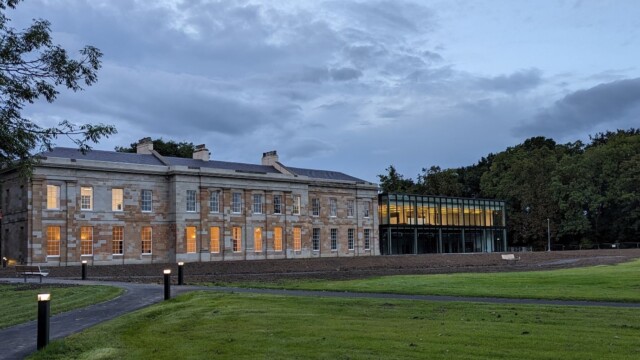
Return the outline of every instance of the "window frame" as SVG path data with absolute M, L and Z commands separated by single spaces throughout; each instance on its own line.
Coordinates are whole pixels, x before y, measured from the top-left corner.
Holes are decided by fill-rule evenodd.
M 368 201 L 364 201 L 363 212 L 363 218 L 370 218 L 371 207 L 371 203 L 373 202 L 366 200 Z
M 351 199 L 347 200 L 347 217 L 349 217 L 351 218 L 355 216 L 355 200 Z
M 233 192 L 232 195 L 231 212 L 234 214 L 241 214 L 242 212 L 242 193 L 240 192 Z
M 278 194 L 274 194 L 273 197 L 273 214 L 282 214 L 282 195 Z
M 337 251 L 338 249 L 338 229 L 336 228 L 331 228 L 330 231 L 330 243 L 331 251 Z
M 292 196 L 294 197 L 293 198 L 292 215 L 301 215 L 301 195 L 296 194 Z
M 80 229 L 80 246 L 81 256 L 93 256 L 94 237 L 93 234 L 93 226 L 81 226 Z M 90 238 L 88 239 L 84 239 L 82 238 L 86 235 L 84 234 L 88 234 Z M 84 251 L 88 249 L 92 250 L 91 251 L 90 254 Z M 86 233 L 85 231 L 86 229 L 90 230 Z M 87 243 L 90 243 L 90 246 L 87 245 Z
M 81 186 L 80 190 L 81 194 L 80 199 L 80 210 L 83 211 L 93 211 L 93 187 Z M 85 207 L 85 201 L 84 201 L 88 196 L 88 207 Z M 86 190 L 90 192 L 89 196 L 82 193 Z
M 185 229 L 185 247 L 186 253 L 196 253 L 197 251 L 197 227 L 195 226 L 186 226 Z
M 61 193 L 61 189 L 60 185 L 51 184 L 47 184 L 47 193 L 46 210 L 60 210 L 61 208 L 61 201 L 60 197 Z M 56 207 L 49 207 L 50 199 L 50 189 L 55 189 L 55 197 Z
M 119 256 L 124 254 L 124 226 L 113 226 L 112 229 L 112 255 L 117 255 Z M 116 234 L 119 234 L 120 238 L 121 239 L 116 239 Z M 120 252 L 115 252 L 116 248 L 120 248 Z M 116 247 L 115 245 L 116 243 L 120 244 Z M 117 233 L 116 229 L 120 230 Z
M 263 234 L 262 227 L 254 227 L 254 252 L 259 253 L 263 252 Z M 256 245 L 260 244 L 259 245 L 259 246 Z
M 320 251 L 320 239 L 321 233 L 320 228 L 312 228 L 312 251 L 316 252 Z
M 347 235 L 347 246 L 349 251 L 354 251 L 355 249 L 355 229 L 353 228 L 348 228 Z
M 320 216 L 321 208 L 321 203 L 319 198 L 318 197 L 314 197 L 313 199 L 312 197 L 312 216 L 316 216 L 314 217 Z
M 364 230 L 363 228 L 364 246 L 364 250 L 370 250 L 371 244 L 371 229 L 367 228 L 365 228 Z
M 111 190 L 112 204 L 112 211 L 115 212 L 123 212 L 124 210 L 124 189 L 122 188 L 112 188 Z M 116 193 L 119 189 L 120 195 L 119 201 L 120 209 L 116 209 L 115 207 L 117 207 L 114 205 L 118 205 L 117 200 Z
M 219 213 L 220 211 L 220 205 L 219 207 L 220 201 L 220 191 L 215 190 L 217 191 L 211 191 L 209 195 L 209 212 L 212 213 Z
M 60 246 L 61 240 L 61 227 L 53 225 L 51 226 L 47 226 L 46 234 L 47 238 L 46 248 L 47 252 L 47 257 L 55 257 L 59 258 L 61 250 Z M 57 233 L 56 234 L 58 239 L 52 238 L 52 234 L 51 230 L 57 229 Z M 57 248 L 57 254 L 53 254 L 51 250 Z M 53 245 L 57 243 L 57 246 L 53 246 Z
M 196 190 L 186 190 L 186 199 L 185 204 L 186 208 L 186 212 L 193 213 L 197 212 L 198 210 L 197 194 Z
M 220 227 L 218 226 L 213 226 L 211 227 L 210 228 L 210 252 L 216 254 L 220 253 Z M 213 245 L 215 244 L 216 246 Z
M 283 242 L 282 244 L 283 238 L 283 228 L 278 226 L 274 227 L 274 251 L 280 252 L 283 251 Z
M 238 226 L 234 226 L 233 228 L 232 226 L 232 250 L 234 253 L 238 253 L 242 252 L 242 228 Z
M 141 211 L 142 212 L 149 213 L 153 211 L 153 191 L 149 189 L 143 189 L 142 188 L 140 197 L 141 201 L 140 203 Z M 147 200 L 145 194 L 148 194 L 149 198 Z M 148 209 L 146 208 L 146 204 L 148 204 Z
M 253 202 L 252 211 L 253 209 L 253 214 L 262 214 L 263 212 L 263 194 L 253 194 L 252 198 Z
M 142 226 L 141 231 L 141 254 L 144 255 L 152 255 L 153 253 L 153 227 L 151 226 Z M 147 240 L 145 237 L 146 233 L 145 230 L 149 230 L 148 233 L 149 236 Z M 148 250 L 146 253 L 145 250 L 145 244 L 148 244 Z
M 337 217 L 338 207 L 337 202 L 337 198 L 333 197 L 329 198 L 329 217 Z

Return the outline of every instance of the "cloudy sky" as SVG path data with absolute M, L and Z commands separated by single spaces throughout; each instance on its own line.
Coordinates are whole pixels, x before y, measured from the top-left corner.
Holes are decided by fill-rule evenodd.
M 310 1 L 238 1 L 28 0 L 8 12 L 14 28 L 23 28 L 33 17 L 51 20 L 55 42 L 74 52 L 89 43 L 105 53 L 97 84 L 79 93 L 62 92 L 55 104 L 36 103 L 23 113 L 45 127 L 65 118 L 75 123 L 98 122 L 116 125 L 119 133 L 95 147 L 106 151 L 147 136 L 206 144 L 215 160 L 259 163 L 263 151 L 277 150 L 284 165 L 336 170 L 374 182 L 390 163 L 406 176 L 414 177 L 423 167 L 438 165 L 444 168 L 470 165 L 489 153 L 501 151 L 532 136 L 543 135 L 565 143 L 608 129 L 640 127 L 640 3 L 636 0 L 572 0 Z

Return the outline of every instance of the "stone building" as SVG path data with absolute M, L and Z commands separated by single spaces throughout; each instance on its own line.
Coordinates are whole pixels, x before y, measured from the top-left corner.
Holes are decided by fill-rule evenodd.
M 15 170 L 0 171 L 2 194 L 0 204 L 3 213 L 0 232 L 1 255 L 20 262 L 52 266 L 77 264 L 84 260 L 94 264 L 122 264 L 185 261 L 185 262 L 293 258 L 364 256 L 379 254 L 377 201 L 377 185 L 337 172 L 288 167 L 279 162 L 276 151 L 264 153 L 260 165 L 209 160 L 210 152 L 202 145 L 198 146 L 191 159 L 162 156 L 156 152 L 150 139 L 146 138 L 137 145 L 137 154 L 95 150 L 82 155 L 77 149 L 57 148 L 44 154 L 40 164 L 36 166 L 30 179 L 21 178 Z

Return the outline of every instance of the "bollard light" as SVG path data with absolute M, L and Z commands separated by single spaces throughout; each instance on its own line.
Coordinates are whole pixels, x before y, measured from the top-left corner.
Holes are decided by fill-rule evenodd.
M 50 323 L 50 294 L 37 294 L 38 304 L 38 310 L 37 333 L 37 349 L 40 350 L 48 345 L 49 341 Z
M 5 268 L 7 267 L 7 260 L 9 260 L 5 257 L 2 257 L 2 267 Z
M 178 262 L 178 285 L 184 285 L 184 262 Z
M 87 262 L 88 261 L 84 260 L 82 262 L 81 272 L 82 276 L 82 280 L 86 280 L 87 276 Z
M 170 269 L 166 269 L 163 271 L 164 275 L 164 300 L 169 300 L 170 298 L 170 277 L 171 271 Z

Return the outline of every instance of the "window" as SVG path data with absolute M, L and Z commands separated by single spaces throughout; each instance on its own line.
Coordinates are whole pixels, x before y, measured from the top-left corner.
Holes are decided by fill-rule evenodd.
M 328 214 L 332 217 L 336 217 L 337 215 L 337 199 L 335 198 L 330 198 L 329 200 L 330 214 Z
M 237 252 L 241 251 L 241 241 L 242 231 L 241 227 L 233 227 L 232 230 L 233 252 Z
M 349 230 L 348 228 L 348 249 L 350 250 L 354 250 L 355 246 L 355 229 L 350 228 Z
M 118 189 L 114 188 L 113 190 L 112 188 L 112 211 L 123 211 L 123 189 Z
M 370 201 L 365 201 L 364 204 L 363 216 L 364 218 L 368 218 L 370 217 L 370 213 L 371 203 Z
M 81 210 L 92 210 L 93 206 L 93 188 L 91 187 L 81 187 Z
M 54 185 L 47 185 L 47 209 L 60 209 L 60 186 Z
M 313 228 L 312 233 L 312 247 L 313 251 L 319 251 L 320 249 L 320 228 Z
M 282 212 L 282 196 L 280 195 L 275 195 L 273 196 L 274 214 L 281 214 Z
M 353 200 L 348 200 L 347 203 L 347 216 L 349 217 L 353 217 L 355 212 L 355 201 Z
M 300 215 L 301 203 L 301 196 L 299 195 L 294 195 L 293 198 L 293 214 L 296 215 Z
M 320 214 L 320 202 L 319 198 L 312 198 L 312 215 L 315 216 L 319 216 Z
M 337 234 L 338 232 L 336 228 L 332 228 L 331 230 L 330 228 L 330 239 L 331 249 L 332 251 L 336 251 L 337 249 Z
M 142 254 L 151 254 L 152 252 L 152 227 L 148 226 L 144 226 L 146 227 L 142 227 L 141 238 L 141 244 Z
M 119 255 L 123 254 L 123 243 L 124 235 L 123 237 L 124 230 L 122 226 L 114 226 L 112 230 L 112 253 L 115 255 Z
M 301 228 L 299 227 L 294 227 L 293 230 L 294 250 L 295 251 L 301 251 Z
M 47 256 L 60 256 L 60 226 L 48 226 L 47 229 Z
M 262 252 L 262 247 L 263 249 L 262 242 L 262 228 L 258 227 L 254 228 L 254 251 L 257 252 Z
M 219 197 L 220 193 L 218 191 L 214 191 L 210 193 L 209 200 L 209 204 L 210 212 L 213 213 L 218 213 L 219 211 Z
M 275 227 L 274 230 L 274 250 L 277 251 L 282 251 L 282 228 L 280 227 Z
M 87 226 L 82 226 L 81 229 L 80 240 L 81 238 L 81 255 L 93 255 L 93 227 Z
M 364 249 L 366 250 L 370 250 L 370 229 L 364 229 Z
M 253 213 L 256 214 L 261 214 L 262 212 L 262 194 L 254 194 L 253 197 Z
M 241 213 L 242 207 L 242 194 L 238 192 L 234 192 L 232 195 L 232 213 Z
M 197 210 L 196 191 L 194 190 L 187 190 L 186 205 L 186 211 L 189 212 L 196 212 Z
M 186 241 L 187 253 L 195 253 L 196 251 L 196 227 L 189 226 L 187 227 L 186 228 Z
M 220 228 L 218 227 L 211 227 L 210 230 L 210 251 L 213 253 L 219 253 L 220 251 Z
M 151 212 L 152 210 L 152 190 L 142 190 L 141 197 L 141 211 L 146 212 Z

